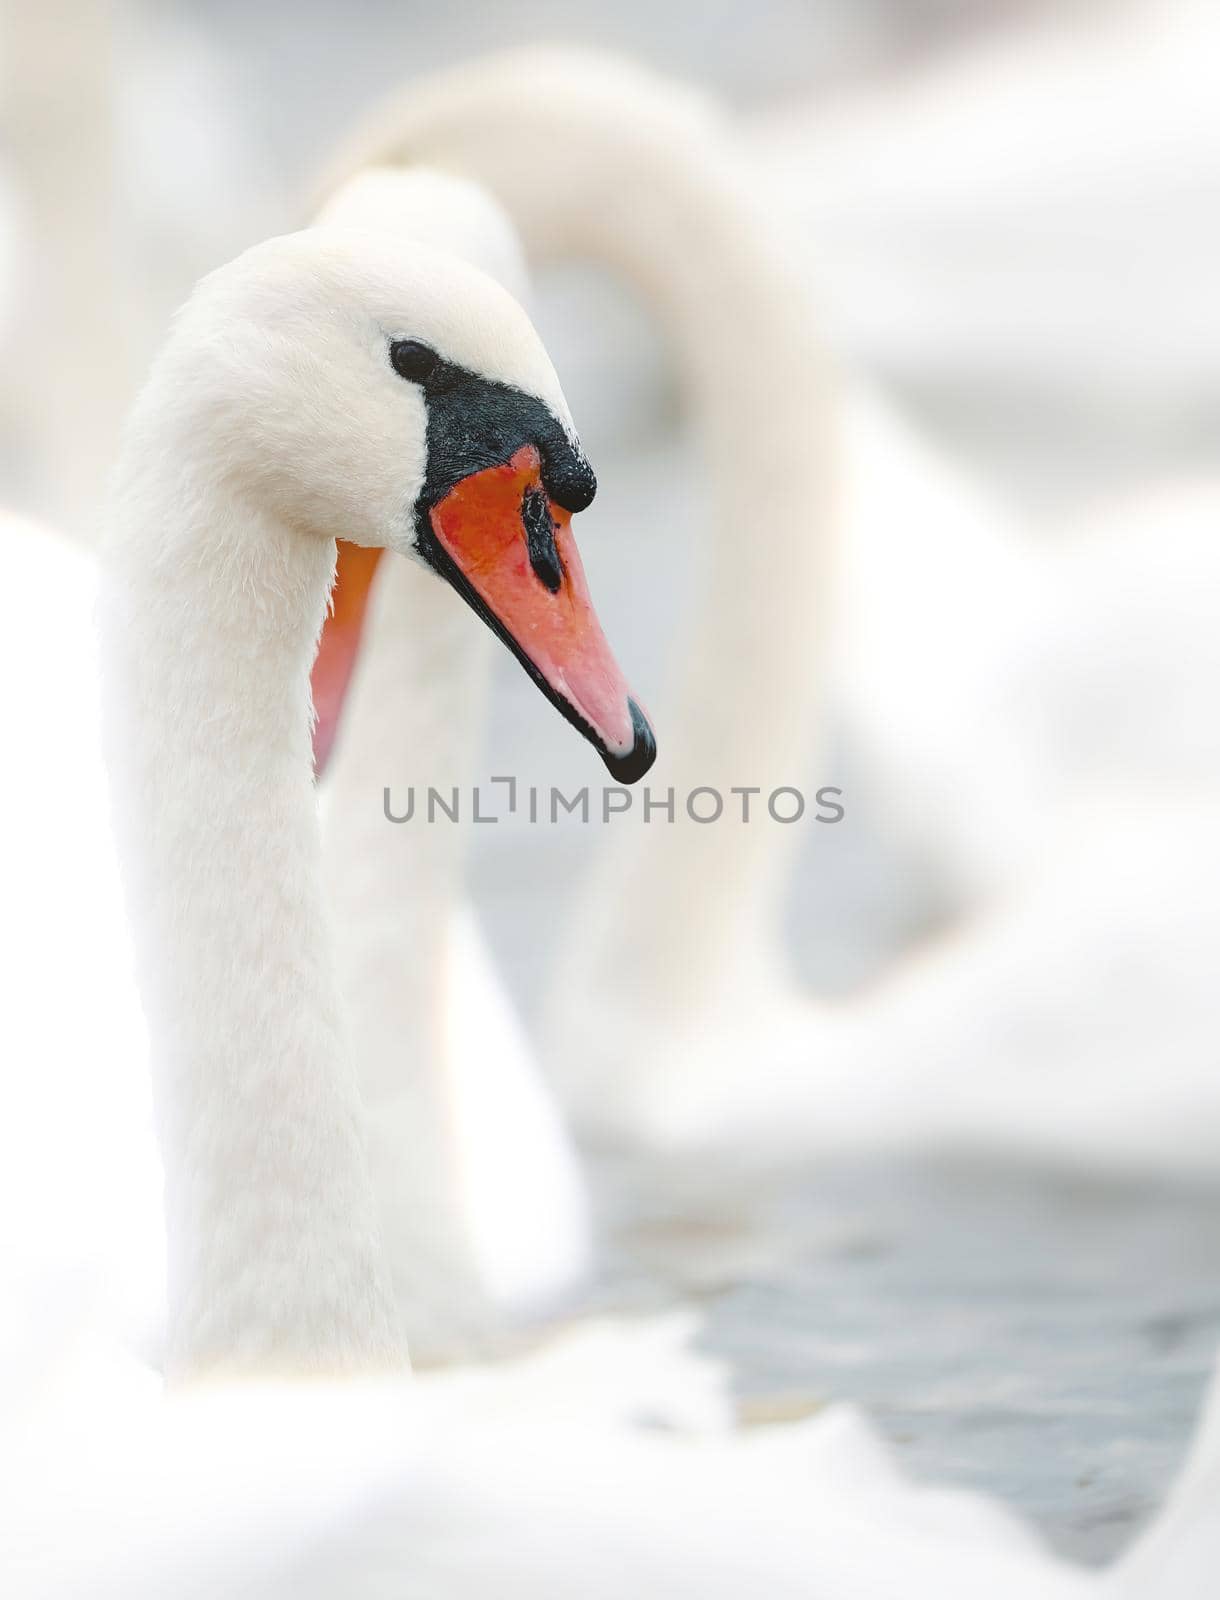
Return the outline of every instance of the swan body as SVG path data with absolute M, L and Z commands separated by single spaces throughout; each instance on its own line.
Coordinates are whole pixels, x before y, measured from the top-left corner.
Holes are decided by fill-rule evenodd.
M 1107 7 L 1024 9 L 860 86 L 799 97 L 741 118 L 739 132 L 759 179 L 791 217 L 827 315 L 847 351 L 869 369 L 968 399 L 970 392 L 1011 393 L 1046 428 L 1063 420 L 1077 430 L 1082 406 L 1124 432 L 1120 470 L 1128 476 L 1151 435 L 1163 460 L 1162 419 L 1187 416 L 1212 393 L 1217 356 L 1210 291 L 1220 266 L 1220 229 L 1201 197 L 1214 189 L 1220 169 L 1220 127 L 1210 73 L 1217 47 L 1215 10 L 1204 0 L 1130 0 Z
M 618 893 L 625 862 L 598 876 L 599 916 L 583 967 L 566 951 L 564 980 L 552 1008 L 552 1039 L 579 1117 L 605 1139 L 661 1145 L 746 1144 L 798 1154 L 845 1148 L 957 1148 L 1102 1170 L 1214 1174 L 1220 1113 L 1215 1093 L 1210 952 L 1220 931 L 1211 902 L 1197 890 L 1216 868 L 1215 809 L 1219 771 L 1210 711 L 1220 679 L 1216 487 L 1175 485 L 1081 519 L 1039 548 L 934 472 L 882 413 L 854 398 L 842 419 L 840 606 L 834 621 L 832 702 L 847 717 L 858 771 L 849 798 L 882 836 L 934 860 L 958 910 L 956 926 L 918 941 L 853 996 L 825 999 L 801 992 L 771 941 L 759 944 L 748 897 L 724 921 L 742 940 L 695 1005 L 666 1006 L 664 971 L 611 983 L 638 908 Z M 980 547 L 940 566 L 934 554 L 978 530 Z M 891 472 L 870 477 L 878 436 L 889 441 Z M 918 554 L 922 530 L 935 528 L 926 565 Z M 589 1045 L 614 1031 L 614 1053 Z

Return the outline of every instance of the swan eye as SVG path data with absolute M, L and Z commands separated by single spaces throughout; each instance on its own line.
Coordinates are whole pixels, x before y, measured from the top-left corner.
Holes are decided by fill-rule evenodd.
M 438 354 L 425 344 L 414 340 L 401 340 L 392 342 L 390 349 L 391 362 L 396 372 L 405 379 L 422 384 L 433 374 L 439 362 Z

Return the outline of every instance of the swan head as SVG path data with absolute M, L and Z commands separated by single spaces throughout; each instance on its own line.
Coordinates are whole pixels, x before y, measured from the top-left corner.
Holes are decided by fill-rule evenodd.
M 160 369 L 159 392 L 184 390 L 191 447 L 221 462 L 227 486 L 298 531 L 371 552 L 358 567 L 367 577 L 383 549 L 416 558 L 451 585 L 507 646 L 555 707 L 595 745 L 616 781 L 635 782 L 651 766 L 656 747 L 647 718 L 631 695 L 594 612 L 571 528 L 571 517 L 592 502 L 597 482 L 579 444 L 555 371 L 527 315 L 503 287 L 460 259 L 414 242 L 331 226 L 267 241 L 205 280 L 180 316 Z M 335 612 L 345 623 L 322 641 L 314 681 L 324 759 L 358 642 L 361 608 L 338 595 Z

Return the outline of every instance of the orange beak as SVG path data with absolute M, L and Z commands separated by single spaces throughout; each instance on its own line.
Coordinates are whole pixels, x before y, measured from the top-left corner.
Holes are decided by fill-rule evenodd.
M 430 509 L 419 552 L 462 596 L 508 646 L 553 705 L 594 744 L 617 782 L 634 783 L 651 767 L 657 747 L 648 719 L 632 696 L 596 618 L 571 528 L 571 513 L 558 506 L 542 487 L 539 452 L 529 445 L 518 450 L 508 462 L 478 471 L 461 480 Z M 313 673 L 316 770 L 321 773 L 331 749 L 354 662 L 379 552 L 340 543 L 332 611 L 325 624 Z
M 373 580 L 382 552 L 380 547 L 364 547 L 340 540 L 330 609 L 324 623 L 311 676 L 311 683 L 315 717 L 313 748 L 315 773 L 320 777 L 329 761 L 358 652 Z

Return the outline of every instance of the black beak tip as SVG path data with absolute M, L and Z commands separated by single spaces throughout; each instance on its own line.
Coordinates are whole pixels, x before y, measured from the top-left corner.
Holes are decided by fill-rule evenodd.
M 618 784 L 631 785 L 637 782 L 650 770 L 656 758 L 657 750 L 654 733 L 642 710 L 632 698 L 628 701 L 634 733 L 632 748 L 622 756 L 606 751 L 602 752 L 604 762 L 611 775 Z

